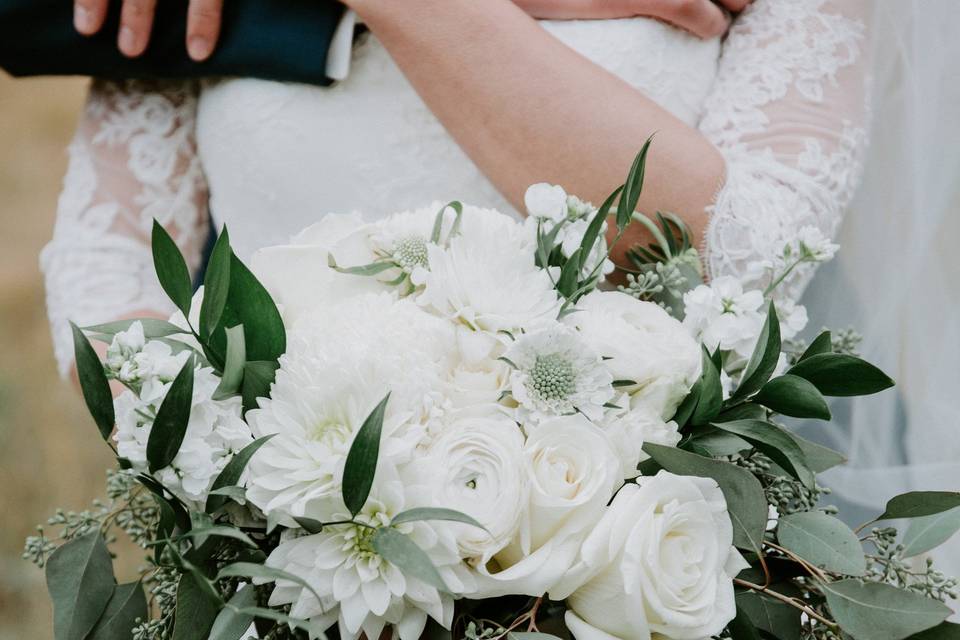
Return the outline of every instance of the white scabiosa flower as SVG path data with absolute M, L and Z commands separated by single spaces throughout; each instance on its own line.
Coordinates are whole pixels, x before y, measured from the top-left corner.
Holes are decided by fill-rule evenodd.
M 448 247 L 428 246 L 429 272 L 425 275 L 423 291 L 417 301 L 438 313 L 472 329 L 495 335 L 499 332 L 515 332 L 556 318 L 560 305 L 556 292 L 548 274 L 534 264 L 535 244 L 520 224 L 495 210 L 478 210 L 464 214 L 461 233 L 450 239 Z
M 583 544 L 578 561 L 550 594 L 552 599 L 566 599 L 569 608 L 565 621 L 576 639 L 617 638 L 624 640 L 648 640 L 661 637 L 676 640 L 698 640 L 718 635 L 736 614 L 733 579 L 747 564 L 732 545 L 733 530 L 723 494 L 714 480 L 661 473 L 623 487 Z
M 643 406 L 665 419 L 669 419 L 700 375 L 701 363 L 701 351 L 699 346 L 679 322 L 654 303 L 640 301 L 621 292 L 595 291 L 578 300 L 576 311 L 565 318 L 566 323 L 579 329 L 581 335 L 594 352 L 603 358 L 603 364 L 618 383 L 618 390 L 627 394 L 632 407 Z
M 579 412 L 594 420 L 601 419 L 605 405 L 614 395 L 613 378 L 598 354 L 589 347 L 576 330 L 560 324 L 555 324 L 547 328 L 519 336 L 505 351 L 504 358 L 516 368 L 511 374 L 511 393 L 518 406 L 518 415 L 522 424 L 533 427 L 547 418 Z
M 758 290 L 744 291 L 741 281 L 731 276 L 723 276 L 713 280 L 710 285 L 702 285 L 684 294 L 685 313 L 684 326 L 710 350 L 720 349 L 733 352 L 742 359 L 747 359 L 751 354 L 762 329 L 765 318 L 763 311 L 765 302 L 762 292 Z
M 529 216 L 546 220 L 556 223 L 565 219 L 568 212 L 568 196 L 562 187 L 545 183 L 538 183 L 530 186 L 525 193 L 524 202 Z
M 385 526 L 406 507 L 403 483 L 396 481 L 378 481 L 364 508 L 355 519 L 364 525 L 347 524 L 325 527 L 320 533 L 296 537 L 292 532 L 268 557 L 266 564 L 304 579 L 313 587 L 320 599 L 297 583 L 279 580 L 270 598 L 270 606 L 292 605 L 290 615 L 311 620 L 326 628 L 337 625 L 342 639 L 356 639 L 363 633 L 368 638 L 378 638 L 386 625 L 391 625 L 401 640 L 418 640 L 429 616 L 448 629 L 451 625 L 453 612 L 453 596 L 404 572 L 379 554 L 373 544 L 375 528 Z M 462 565 L 453 536 L 448 529 L 434 527 L 425 521 L 398 525 L 396 530 L 406 535 L 426 553 L 451 593 L 460 594 L 469 591 L 469 576 Z M 340 519 L 349 519 L 349 514 L 333 514 Z
M 250 462 L 248 499 L 267 513 L 277 514 L 283 523 L 293 526 L 293 516 L 328 520 L 332 511 L 339 509 L 343 466 L 355 435 L 376 405 L 390 392 L 384 421 L 378 473 L 388 477 L 409 457 L 413 446 L 423 437 L 423 423 L 442 402 L 442 373 L 450 369 L 449 356 L 455 352 L 454 331 L 449 323 L 428 314 L 411 301 L 385 294 L 367 294 L 303 316 L 288 334 L 288 351 L 282 358 L 270 398 L 261 400 L 260 408 L 248 412 L 247 419 L 257 437 L 275 434 Z

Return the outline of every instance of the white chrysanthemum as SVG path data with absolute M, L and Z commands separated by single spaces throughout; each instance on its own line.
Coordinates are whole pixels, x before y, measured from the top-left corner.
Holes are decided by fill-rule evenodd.
M 604 432 L 613 443 L 620 459 L 624 479 L 630 479 L 639 475 L 637 465 L 650 457 L 642 449 L 644 444 L 651 443 L 666 446 L 676 446 L 681 439 L 678 425 L 672 421 L 666 422 L 657 414 L 645 407 L 640 406 L 610 413 L 601 425 Z
M 266 564 L 297 576 L 308 582 L 321 598 L 320 602 L 309 590 L 296 583 L 279 580 L 270 598 L 270 606 L 292 605 L 290 615 L 315 621 L 327 628 L 337 623 L 341 638 L 378 638 L 386 625 L 392 625 L 400 640 L 418 640 L 429 616 L 448 629 L 452 623 L 453 597 L 402 571 L 378 554 L 373 545 L 374 527 L 384 526 L 405 507 L 404 487 L 400 481 L 378 482 L 373 493 L 356 519 L 370 526 L 340 525 L 327 527 L 320 533 L 298 537 L 287 537 L 268 557 Z M 423 522 L 400 524 L 396 529 L 406 535 L 428 555 L 450 592 L 459 594 L 470 591 L 469 577 L 461 562 L 453 536 L 448 529 Z M 333 514 L 340 519 L 349 519 L 349 514 Z
M 495 334 L 502 331 L 513 332 L 555 318 L 559 308 L 558 298 L 548 274 L 534 264 L 534 244 L 521 225 L 497 211 L 477 209 L 464 213 L 461 233 L 451 239 L 447 248 L 432 245 L 428 247 L 429 270 L 423 282 L 425 288 L 418 298 L 419 302 L 445 316 L 475 329 Z
M 617 388 L 629 395 L 631 407 L 643 406 L 665 419 L 669 419 L 700 375 L 701 351 L 699 346 L 679 322 L 654 303 L 644 302 L 619 292 L 595 291 L 578 300 L 576 311 L 565 318 L 566 322 L 580 330 L 580 335 L 603 360 L 603 364 L 611 373 L 615 381 L 621 381 Z
M 261 400 L 260 408 L 249 412 L 246 416 L 257 437 L 276 434 L 251 461 L 248 498 L 263 511 L 281 516 L 284 523 L 292 524 L 292 516 L 328 520 L 332 510 L 339 510 L 343 466 L 354 436 L 372 410 L 387 393 L 391 394 L 386 410 L 378 471 L 388 477 L 396 466 L 408 458 L 411 449 L 422 436 L 422 424 L 443 401 L 439 391 L 442 373 L 450 369 L 449 357 L 455 352 L 454 330 L 447 322 L 423 312 L 415 303 L 385 294 L 368 294 L 303 316 L 288 334 L 288 352 L 282 357 L 270 398 Z
M 604 406 L 614 395 L 613 378 L 598 354 L 589 347 L 576 330 L 559 324 L 520 336 L 507 350 L 504 357 L 516 367 L 511 376 L 511 393 L 519 405 L 518 414 L 524 425 L 534 426 L 547 418 L 580 412 L 595 421 L 602 417 Z
M 429 502 L 423 506 L 437 506 L 462 511 L 477 520 L 486 530 L 463 524 L 448 524 L 455 532 L 462 555 L 483 565 L 515 536 L 525 511 L 528 492 L 522 461 L 524 438 L 516 423 L 494 404 L 468 410 L 458 411 L 448 417 L 439 435 L 429 441 L 411 466 L 422 484 L 432 487 Z
M 178 453 L 170 465 L 155 472 L 155 477 L 168 489 L 182 499 L 201 509 L 213 482 L 235 453 L 253 441 L 250 429 L 241 417 L 242 407 L 238 397 L 218 401 L 211 399 L 219 383 L 219 379 L 210 368 L 197 368 L 195 372 L 192 406 L 186 433 Z M 146 471 L 148 467 L 146 450 L 155 416 L 172 383 L 159 377 L 139 378 L 139 394 L 131 390 L 124 391 L 115 401 L 117 428 L 114 439 L 117 443 L 118 456 L 129 460 L 136 471 Z M 187 355 L 177 356 L 169 353 L 169 347 L 162 343 L 148 341 L 143 350 L 161 351 L 166 346 L 169 355 L 167 362 L 155 361 L 156 368 L 173 369 L 177 362 L 181 367 Z
M 765 317 L 763 312 L 764 296 L 759 290 L 744 291 L 741 282 L 732 276 L 723 276 L 713 280 L 710 285 L 702 285 L 684 294 L 685 315 L 684 324 L 695 338 L 700 339 L 711 352 L 719 347 L 722 351 L 731 351 L 741 358 L 749 358 L 762 329 Z

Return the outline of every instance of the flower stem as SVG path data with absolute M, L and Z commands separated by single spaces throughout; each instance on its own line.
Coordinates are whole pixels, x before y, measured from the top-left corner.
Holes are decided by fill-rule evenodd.
M 815 619 L 833 629 L 839 628 L 836 623 L 823 616 L 811 608 L 798 602 L 794 599 L 765 587 L 738 578 L 734 578 L 734 583 L 739 586 L 767 595 L 796 608 L 810 617 Z

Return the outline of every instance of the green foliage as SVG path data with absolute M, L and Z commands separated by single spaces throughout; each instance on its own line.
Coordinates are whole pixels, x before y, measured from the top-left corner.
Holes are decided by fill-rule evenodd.
M 80 385 L 85 402 L 104 440 L 108 440 L 112 432 L 115 423 L 115 419 L 112 395 L 108 381 L 98 356 L 84 334 L 75 324 L 71 323 L 73 335 L 75 354 L 75 361 Z
M 212 251 L 208 262 L 204 280 L 204 294 L 199 317 L 199 333 L 204 339 L 209 339 L 214 331 L 218 326 L 227 301 L 230 283 L 231 259 L 232 253 L 229 242 L 229 235 L 225 226 L 218 237 Z
M 795 375 L 788 374 L 773 378 L 767 382 L 753 398 L 753 401 L 762 405 L 777 413 L 791 417 L 827 420 L 831 419 L 831 413 L 823 396 L 813 384 L 807 380 Z
M 214 481 L 211 487 L 211 495 L 208 496 L 205 507 L 206 513 L 213 513 L 225 505 L 227 500 L 227 495 L 213 493 L 218 490 L 229 487 L 235 487 L 239 482 L 244 470 L 255 453 L 273 437 L 273 434 L 258 439 L 248 445 L 238 453 L 233 456 Z
M 747 419 L 734 421 L 713 423 L 714 427 L 736 435 L 753 445 L 809 488 L 813 488 L 815 482 L 813 473 L 809 468 L 803 452 L 790 435 L 784 430 L 772 423 L 764 421 Z
M 916 491 L 899 495 L 889 500 L 883 514 L 875 520 L 881 520 L 905 518 L 913 518 L 937 514 L 960 507 L 960 492 L 930 491 Z
M 403 574 L 417 579 L 443 592 L 447 592 L 448 588 L 432 563 L 428 555 L 422 550 L 408 537 L 392 527 L 377 528 L 372 540 L 373 547 L 380 556 L 401 570 Z
M 184 573 L 180 578 L 177 590 L 175 620 L 173 630 L 172 640 L 207 640 L 208 636 L 221 607 L 221 603 L 211 596 L 200 581 L 191 573 Z
M 54 640 L 84 640 L 97 624 L 113 595 L 115 583 L 111 558 L 100 530 L 93 530 L 66 543 L 53 552 L 46 564 L 46 579 L 54 611 Z
M 148 608 L 141 581 L 138 581 L 115 586 L 111 597 L 99 621 L 89 636 L 87 640 L 129 640 L 133 629 L 139 622 L 148 618 Z
M 342 494 L 344 503 L 354 517 L 362 510 L 372 487 L 378 461 L 380 441 L 386 407 L 390 394 L 388 393 L 365 420 L 355 437 L 347 456 L 343 473 Z
M 777 532 L 779 543 L 785 548 L 813 565 L 830 572 L 851 576 L 863 576 L 866 571 L 866 561 L 860 542 L 855 534 L 839 519 L 820 512 L 812 511 L 792 514 L 784 516 L 778 521 Z
M 189 317 L 193 291 L 192 283 L 188 267 L 179 249 L 164 227 L 154 219 L 151 241 L 154 265 L 160 285 L 171 300 L 183 313 L 185 317 Z
M 742 375 L 740 384 L 731 396 L 732 401 L 748 397 L 762 388 L 770 378 L 775 370 L 781 350 L 780 326 L 775 307 L 772 302 L 768 306 L 767 316 L 756 346 Z
M 940 546 L 960 531 L 960 507 L 930 515 L 916 518 L 911 520 L 904 535 L 902 555 L 909 558 L 926 552 Z
M 791 368 L 788 373 L 808 380 L 825 396 L 861 396 L 877 393 L 893 386 L 895 382 L 876 367 L 854 356 L 838 353 L 822 353 L 804 358 Z
M 917 593 L 884 584 L 864 582 L 854 579 L 848 579 L 820 585 L 832 614 L 843 630 L 855 640 L 903 640 L 911 635 L 933 627 L 944 621 L 952 612 L 946 605 Z
M 192 358 L 188 358 L 172 383 L 158 410 L 149 435 L 146 452 L 150 470 L 152 472 L 166 467 L 175 459 L 185 436 L 190 417 L 193 395 L 195 365 Z

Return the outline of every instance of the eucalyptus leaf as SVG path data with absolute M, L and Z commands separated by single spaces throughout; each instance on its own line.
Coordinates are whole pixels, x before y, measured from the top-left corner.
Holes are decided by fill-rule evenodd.
M 768 308 L 767 316 L 756 346 L 743 373 L 740 384 L 731 396 L 731 401 L 744 398 L 756 392 L 768 381 L 775 370 L 778 362 L 781 350 L 781 341 L 779 321 L 774 304 L 770 302 Z
M 739 606 L 737 606 L 735 618 L 729 622 L 727 628 L 731 638 L 734 640 L 763 640 L 759 632 L 747 613 Z
M 861 544 L 856 535 L 846 524 L 834 517 L 818 511 L 794 513 L 781 517 L 778 522 L 777 533 L 780 544 L 785 548 L 808 562 L 829 572 L 852 576 L 864 576 L 866 569 L 866 561 Z
M 188 267 L 179 249 L 164 227 L 154 219 L 151 239 L 152 251 L 155 270 L 161 286 L 174 305 L 182 311 L 185 317 L 189 317 L 193 290 L 192 282 Z
M 801 615 L 798 609 L 772 597 L 750 590 L 746 590 L 736 594 L 735 599 L 738 610 L 738 617 L 741 612 L 747 616 L 756 628 L 773 635 L 780 640 L 801 640 Z
M 246 349 L 243 325 L 226 328 L 226 351 L 224 365 L 221 379 L 213 395 L 213 400 L 222 400 L 232 396 L 239 392 L 242 384 L 246 362 Z
M 330 267 L 339 273 L 348 275 L 367 276 L 373 276 L 382 273 L 391 269 L 397 268 L 397 264 L 391 260 L 381 260 L 363 265 L 359 265 L 348 267 L 339 267 L 331 253 L 328 258 L 328 262 Z
M 246 490 L 244 487 L 236 486 L 226 486 L 219 488 L 210 490 L 207 494 L 212 495 L 223 496 L 231 499 L 240 504 L 243 504 L 246 500 Z
M 707 456 L 711 458 L 735 455 L 745 450 L 753 448 L 751 444 L 738 436 L 712 427 L 707 427 L 701 431 L 701 429 L 683 445 L 684 449 L 692 450 L 693 446 L 704 452 Z
M 831 419 L 831 413 L 823 396 L 815 386 L 810 381 L 795 375 L 787 374 L 770 379 L 754 397 L 753 401 L 767 407 L 777 413 L 791 417 L 827 420 Z
M 251 613 L 242 611 L 246 608 L 256 606 L 256 591 L 252 585 L 247 585 L 238 589 L 218 615 L 213 624 L 208 640 L 242 640 L 244 634 L 253 622 L 255 616 Z
M 80 328 L 71 322 L 70 324 L 73 334 L 76 368 L 83 397 L 86 405 L 97 426 L 102 438 L 108 441 L 115 425 L 115 417 L 112 393 L 102 365 L 96 352 Z
M 226 496 L 212 493 L 217 490 L 228 487 L 235 487 L 239 482 L 244 470 L 255 453 L 276 434 L 271 434 L 260 438 L 249 444 L 233 456 L 214 481 L 211 487 L 211 493 L 207 500 L 205 507 L 206 513 L 212 513 L 226 504 Z
M 762 486 L 755 476 L 747 470 L 729 463 L 714 460 L 675 448 L 649 443 L 645 443 L 642 450 L 666 470 L 675 474 L 711 478 L 717 482 L 724 494 L 734 529 L 734 544 L 738 547 L 761 553 L 763 539 L 767 524 L 767 504 Z
M 803 452 L 809 468 L 816 474 L 821 473 L 829 469 L 846 463 L 846 458 L 838 452 L 817 443 L 812 442 L 801 437 L 792 432 L 787 432 L 790 436 L 797 444 Z
M 148 607 L 142 584 L 138 581 L 115 586 L 113 593 L 98 623 L 86 640 L 130 640 L 133 628 L 138 625 L 137 620 L 144 621 L 148 620 Z
M 450 521 L 468 524 L 482 529 L 486 531 L 486 528 L 476 520 L 467 514 L 452 509 L 424 507 L 425 508 L 415 508 L 404 511 L 393 517 L 391 521 L 391 525 L 396 525 L 402 523 L 427 520 Z
M 714 427 L 734 434 L 749 442 L 809 488 L 813 488 L 815 484 L 815 478 L 813 473 L 809 468 L 802 450 L 789 433 L 773 423 L 757 420 L 738 420 L 729 422 L 713 423 Z
M 398 568 L 405 577 L 411 577 L 419 580 L 443 592 L 449 591 L 428 555 L 413 542 L 409 537 L 390 527 L 378 528 L 373 536 L 372 543 L 375 550 L 383 558 Z
M 204 290 L 199 319 L 199 333 L 204 339 L 208 339 L 217 327 L 220 321 L 229 293 L 232 252 L 229 241 L 229 234 L 225 225 L 215 243 L 209 258 L 204 278 Z
M 274 582 L 283 581 L 294 583 L 304 588 L 320 601 L 323 600 L 307 581 L 300 577 L 288 572 L 261 564 L 246 562 L 235 562 L 221 568 L 215 580 L 220 580 L 227 577 L 243 577 L 255 579 L 261 579 Z
M 192 358 L 188 358 L 169 388 L 156 414 L 147 442 L 146 455 L 151 473 L 168 466 L 176 457 L 185 436 L 191 412 L 194 381 L 194 362 Z
M 207 640 L 211 629 L 221 607 L 221 603 L 211 597 L 207 590 L 193 573 L 184 573 L 180 578 L 177 586 L 175 619 L 172 640 Z
M 894 386 L 894 381 L 874 365 L 854 356 L 836 353 L 821 353 L 803 359 L 791 368 L 788 373 L 808 380 L 825 396 L 860 396 L 873 394 Z
M 342 486 L 342 496 L 345 505 L 353 516 L 361 511 L 372 487 L 378 460 L 381 434 L 386 407 L 390 397 L 389 392 L 367 417 L 355 436 L 348 453 L 344 468 Z
M 939 546 L 948 540 L 960 530 L 960 507 L 936 514 L 912 519 L 904 534 L 903 541 L 904 548 L 902 552 L 903 557 L 912 557 L 926 552 Z
M 846 633 L 856 640 L 901 640 L 936 626 L 952 614 L 952 610 L 942 603 L 915 592 L 879 583 L 865 583 L 855 579 L 847 579 L 820 585 L 834 619 Z
M 54 640 L 84 640 L 99 621 L 114 593 L 115 583 L 111 557 L 98 528 L 90 532 L 65 543 L 54 551 L 47 561 L 45 570 L 47 586 L 53 604 L 54 616 Z
M 308 640 L 325 640 L 327 636 L 321 622 L 317 620 L 306 620 L 292 617 L 274 609 L 259 607 L 246 607 L 238 610 L 239 613 L 253 616 L 260 619 L 265 619 L 289 626 L 290 628 L 302 630 L 307 633 Z
M 960 492 L 930 491 L 918 491 L 901 494 L 888 501 L 884 513 L 875 520 L 882 520 L 904 518 L 913 518 L 937 514 L 960 507 Z
M 960 624 L 949 622 L 944 622 L 935 627 L 911 636 L 909 640 L 960 640 Z

